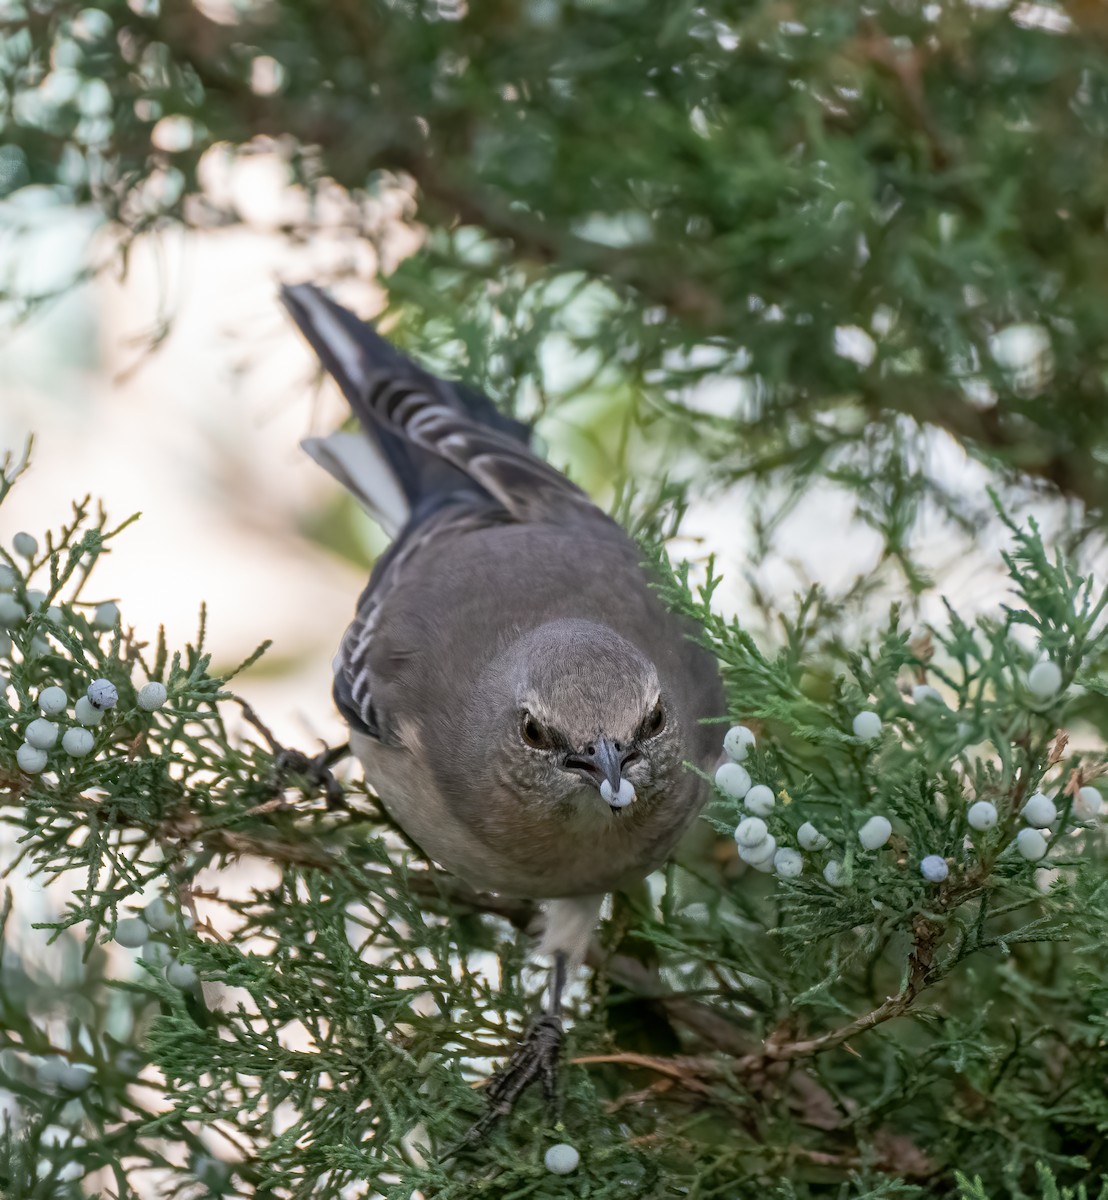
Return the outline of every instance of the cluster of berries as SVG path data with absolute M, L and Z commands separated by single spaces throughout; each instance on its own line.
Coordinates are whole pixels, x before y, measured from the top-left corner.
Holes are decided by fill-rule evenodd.
M 59 724 L 49 718 L 63 714 L 69 706 L 69 699 L 63 687 L 52 685 L 41 690 L 38 697 L 38 707 L 43 715 L 32 720 L 24 730 L 24 741 L 17 751 L 17 764 L 27 774 L 38 774 L 46 768 L 49 753 L 59 741 Z M 99 725 L 105 714 L 118 703 L 118 690 L 108 679 L 97 679 L 90 684 L 85 695 L 79 698 L 74 706 L 74 719 L 78 723 L 61 733 L 61 748 L 69 757 L 76 758 L 87 756 L 94 749 L 94 736 L 90 728 Z
M 43 612 L 52 626 L 63 627 L 67 620 L 66 612 L 57 605 L 47 605 L 47 594 L 39 589 L 20 588 L 21 575 L 11 566 L 0 563 L 0 658 L 9 657 L 12 649 L 12 639 L 9 631 L 19 626 L 30 614 Z M 96 607 L 91 618 L 92 628 L 99 630 L 112 630 L 118 625 L 119 609 L 113 602 L 105 602 Z M 30 533 L 20 532 L 13 537 L 12 546 L 15 554 L 27 560 L 31 567 L 39 549 L 37 540 Z M 31 639 L 28 650 L 30 657 L 36 658 L 50 651 L 49 643 L 40 634 Z
M 801 874 L 804 864 L 803 856 L 795 849 L 779 847 L 776 839 L 769 831 L 765 820 L 776 808 L 776 798 L 772 789 L 764 784 L 755 784 L 743 765 L 756 743 L 754 732 L 740 725 L 730 729 L 724 737 L 723 746 L 729 760 L 719 767 L 715 776 L 716 786 L 726 795 L 741 802 L 749 815 L 740 822 L 734 833 L 740 858 L 749 865 L 765 873 L 773 872 L 783 878 L 795 878 Z
M 755 869 L 790 879 L 801 875 L 806 860 L 799 850 L 780 846 L 765 821 L 777 804 L 773 789 L 763 784 L 755 784 L 744 764 L 756 742 L 754 732 L 740 724 L 729 729 L 722 742 L 727 759 L 714 774 L 717 788 L 726 796 L 741 801 L 747 814 L 738 824 L 734 833 L 740 859 Z M 1059 813 L 1053 799 L 1038 791 L 1020 809 L 1025 825 L 1014 840 L 1018 854 L 1030 861 L 1040 861 L 1049 849 L 1044 831 L 1056 821 Z M 892 824 L 885 815 L 871 815 L 856 832 L 862 849 L 873 852 L 886 844 L 892 834 Z M 1029 672 L 1028 687 L 1038 697 L 1056 692 L 1062 683 L 1061 672 L 1054 663 L 1043 661 Z M 1096 819 L 1104 809 L 1104 801 L 1098 789 L 1087 785 L 1078 791 L 1071 811 L 1080 820 Z M 967 823 L 979 833 L 994 828 L 999 818 L 995 804 L 981 799 L 967 809 Z M 861 741 L 875 741 L 884 727 L 878 714 L 866 709 L 853 718 L 852 731 Z M 812 822 L 804 822 L 795 833 L 801 851 L 818 852 L 827 849 L 831 842 Z M 939 854 L 927 854 L 919 860 L 919 872 L 928 883 L 942 883 L 949 877 L 949 863 Z M 824 880 L 836 888 L 846 883 L 844 864 L 833 858 L 822 867 Z M 940 693 L 926 685 L 919 685 L 912 691 L 915 704 L 943 703 Z
M 740 858 L 755 869 L 787 879 L 797 878 L 803 871 L 806 860 L 800 850 L 779 846 L 776 837 L 770 833 L 765 820 L 776 808 L 776 798 L 772 789 L 764 784 L 754 784 L 746 768 L 742 766 L 755 744 L 755 735 L 747 727 L 739 725 L 729 729 L 722 744 L 729 760 L 719 767 L 715 776 L 716 785 L 725 795 L 741 801 L 748 814 L 739 822 L 734 834 Z M 891 835 L 892 825 L 885 816 L 873 816 L 859 829 L 858 836 L 863 849 L 874 850 L 885 844 Z M 812 822 L 804 822 L 797 831 L 797 839 L 802 851 L 819 852 L 830 846 L 829 840 Z M 881 723 L 875 713 L 860 713 L 854 723 L 856 735 L 869 740 L 880 733 Z M 833 886 L 839 886 L 844 880 L 842 863 L 831 859 L 823 869 L 824 879 Z
M 56 718 L 65 713 L 70 703 L 66 690 L 57 685 L 47 686 L 38 693 L 37 703 L 41 716 L 32 719 L 23 731 L 24 741 L 17 751 L 16 758 L 20 769 L 27 774 L 37 774 L 46 769 L 51 751 L 60 743 L 62 751 L 71 758 L 85 757 L 94 750 L 95 738 L 92 730 L 102 722 L 106 713 L 117 706 L 119 699 L 118 690 L 110 680 L 101 678 L 90 682 L 85 694 L 79 697 L 73 707 L 73 720 L 77 723 L 61 732 Z M 146 711 L 154 711 L 164 705 L 168 697 L 165 685 L 152 681 L 140 688 L 136 696 L 137 706 Z
M 128 917 L 117 921 L 113 938 L 119 945 L 129 949 L 141 949 L 143 960 L 156 969 L 163 971 L 167 982 L 184 992 L 197 986 L 199 978 L 195 968 L 176 959 L 168 945 L 153 938 L 152 934 L 167 933 L 176 928 L 179 914 L 162 898 L 157 898 L 145 906 L 140 916 Z M 181 914 L 181 919 L 187 926 L 192 919 L 186 914 Z
M 37 698 L 38 716 L 31 720 L 23 731 L 23 742 L 17 749 L 16 762 L 25 774 L 38 774 L 46 770 L 51 752 L 58 748 L 70 758 L 83 758 L 95 749 L 94 729 L 101 724 L 106 713 L 117 706 L 119 698 L 118 688 L 109 679 L 94 679 L 74 704 L 71 727 L 62 729 L 56 719 L 66 713 L 70 706 L 70 699 L 64 687 L 54 684 L 41 688 Z M 7 630 L 16 626 L 32 611 L 39 611 L 46 602 L 46 594 L 30 589 L 25 591 L 26 604 L 12 594 L 20 576 L 10 567 L 0 564 L 0 658 L 10 655 L 12 645 Z M 163 683 L 151 680 L 136 692 L 137 707 L 151 713 L 162 707 L 169 697 Z M 111 601 L 96 606 L 91 622 L 94 629 L 109 631 L 119 627 L 120 615 L 118 607 Z M 38 552 L 38 543 L 29 533 L 18 533 L 12 541 L 16 553 L 31 560 Z M 66 620 L 65 610 L 53 606 L 45 610 L 55 624 L 62 625 Z M 0 675 L 0 699 L 8 686 L 8 680 Z

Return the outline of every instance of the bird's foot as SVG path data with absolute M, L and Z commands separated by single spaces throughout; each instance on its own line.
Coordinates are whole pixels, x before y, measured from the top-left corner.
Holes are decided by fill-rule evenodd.
M 330 768 L 352 752 L 348 742 L 337 748 L 326 748 L 314 757 L 284 747 L 246 701 L 236 696 L 245 719 L 263 738 L 273 756 L 273 768 L 269 783 L 275 795 L 283 789 L 286 777 L 291 774 L 299 775 L 313 787 L 325 790 L 328 811 L 348 809 L 342 788 Z
M 281 747 L 274 760 L 275 783 L 279 785 L 289 774 L 301 776 L 310 786 L 324 791 L 328 811 L 348 810 L 343 790 L 330 768 L 350 752 L 349 744 L 336 748 L 328 748 L 313 757 L 300 751 Z
M 471 1127 L 463 1141 L 463 1146 L 481 1141 L 499 1120 L 508 1115 L 523 1092 L 537 1081 L 541 1081 L 545 1102 L 554 1111 L 558 1098 L 558 1072 L 564 1036 L 562 1021 L 559 1015 L 543 1013 L 532 1020 L 519 1044 L 505 1065 L 493 1076 L 486 1090 L 487 1109 L 484 1115 Z

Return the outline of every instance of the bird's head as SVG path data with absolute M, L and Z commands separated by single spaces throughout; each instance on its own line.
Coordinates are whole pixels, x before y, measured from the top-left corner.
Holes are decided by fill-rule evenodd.
M 660 684 L 656 668 L 639 650 L 608 627 L 584 620 L 566 619 L 546 623 L 518 638 L 494 665 L 496 703 L 488 716 L 495 724 L 498 755 L 492 769 L 524 802 L 573 805 L 618 816 L 648 808 L 667 786 L 682 762 L 680 725 Z

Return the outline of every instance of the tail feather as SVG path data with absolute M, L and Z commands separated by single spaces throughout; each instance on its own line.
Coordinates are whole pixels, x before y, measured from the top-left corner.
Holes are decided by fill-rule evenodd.
M 409 498 L 400 486 L 390 464 L 379 445 L 360 433 L 346 432 L 339 430 L 326 437 L 304 439 L 300 445 L 310 457 L 350 492 L 390 537 L 395 537 L 406 523 L 411 511 Z
M 376 517 L 395 529 L 398 511 L 397 498 L 403 496 L 409 513 L 429 498 L 466 489 L 486 495 L 518 519 L 562 502 L 588 502 L 577 488 L 529 449 L 530 427 L 499 413 L 489 399 L 473 389 L 432 376 L 383 339 L 370 327 L 309 284 L 281 288 L 282 301 L 328 371 L 335 377 L 361 424 L 365 439 L 378 450 L 368 455 L 342 439 L 313 439 L 304 448 L 357 496 Z

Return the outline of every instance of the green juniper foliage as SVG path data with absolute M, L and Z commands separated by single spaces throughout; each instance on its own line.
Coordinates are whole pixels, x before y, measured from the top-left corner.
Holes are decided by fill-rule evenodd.
M 772 639 L 714 611 L 715 574 L 697 589 L 659 558 L 666 598 L 698 621 L 722 662 L 734 712 L 757 733 L 742 765 L 777 796 L 766 823 L 781 847 L 796 847 L 798 826 L 812 821 L 829 841 L 789 880 L 741 864 L 731 836 L 743 806 L 720 792 L 684 855 L 643 897 L 618 899 L 589 979 L 574 999 L 562 1125 L 549 1127 L 534 1096 L 482 1147 L 453 1160 L 442 1157 L 481 1109 L 477 1084 L 508 1048 L 535 1001 L 523 904 L 475 894 L 429 867 L 355 787 L 349 812 L 331 813 L 283 777 L 268 737 L 232 734 L 241 711 L 198 643 L 177 654 L 140 644 L 120 617 L 107 629 L 84 600 L 90 571 L 118 532 L 84 503 L 29 562 L 0 547 L 10 608 L 0 772 L 12 872 L 59 881 L 66 908 L 44 927 L 71 961 L 61 988 L 8 947 L 0 999 L 0 1077 L 10 1117 L 0 1145 L 0 1180 L 8 1197 L 142 1196 L 143 1181 L 165 1195 L 454 1197 L 899 1196 L 1108 1196 L 1106 841 L 1086 788 L 1105 760 L 1079 710 L 1104 693 L 1105 595 L 1046 551 L 1036 529 L 1010 528 L 1011 604 L 970 624 L 952 611 L 938 628 L 912 633 L 897 608 L 858 646 L 843 642 L 818 590 L 801 596 Z M 120 701 L 93 727 L 94 751 L 76 759 L 55 745 L 41 774 L 21 771 L 15 757 L 45 686 L 63 687 L 71 706 L 53 718 L 68 728 L 75 699 L 99 677 L 115 683 Z M 1014 844 L 1022 805 L 1036 789 L 1053 795 L 1058 810 L 1045 859 L 1028 862 Z M 582 1162 L 569 1178 L 548 1174 L 541 1155 L 557 1139 L 576 1145 Z M 1040 698 L 1026 682 L 1041 649 L 1062 669 L 1059 690 Z M 874 813 L 893 822 L 888 844 L 866 851 L 857 830 Z M 966 823 L 967 804 L 982 798 L 997 806 L 996 827 L 980 833 Z M 146 678 L 164 681 L 168 702 L 147 712 L 134 699 Z M 246 895 L 233 884 L 240 860 L 271 864 Z M 863 708 L 881 717 L 881 733 L 867 741 L 851 731 Z M 932 853 L 949 864 L 945 882 L 926 882 L 918 863 Z M 108 946 L 147 937 L 137 955 Z M 822 874 L 832 859 L 843 869 L 835 887 Z M 19 888 L 4 915 L 19 919 Z
M 73 280 L 122 265 L 140 239 L 180 225 L 204 231 L 247 222 L 230 191 L 204 183 L 253 153 L 274 155 L 299 195 L 282 230 L 295 245 L 333 234 L 336 210 L 352 254 L 328 269 L 340 284 L 372 248 L 388 293 L 389 332 L 431 363 L 457 371 L 527 418 L 642 541 L 671 604 L 695 618 L 723 665 L 733 716 L 756 733 L 742 768 L 774 793 L 766 833 L 791 850 L 806 822 L 828 839 L 789 880 L 740 861 L 732 835 L 744 806 L 721 788 L 676 864 L 639 896 L 616 898 L 586 979 L 575 989 L 562 1125 L 552 1128 L 534 1095 L 476 1154 L 442 1157 L 482 1108 L 478 1085 L 509 1048 L 537 998 L 527 962 L 529 906 L 472 893 L 433 870 L 350 780 L 347 812 L 333 812 L 285 767 L 262 721 L 233 697 L 203 648 L 140 644 L 123 617 L 85 601 L 88 573 L 119 531 L 86 503 L 27 560 L 1 539 L 0 801 L 11 886 L 0 972 L 0 1192 L 6 1197 L 413 1197 L 909 1197 L 1108 1199 L 1108 883 L 1105 834 L 1094 813 L 1108 731 L 1108 658 L 1102 597 L 1079 564 L 1101 542 L 1108 491 L 1108 262 L 1103 151 L 1108 122 L 1108 18 L 1092 1 L 651 4 L 644 0 L 368 0 L 222 5 L 171 0 L 0 0 L 0 320 L 43 305 L 18 257 L 46 202 L 98 213 L 103 228 Z M 791 603 L 765 581 L 791 512 L 813 496 L 834 498 L 877 539 L 877 567 L 836 594 L 805 579 Z M 928 628 L 919 621 L 942 566 L 921 548 L 925 534 L 956 553 L 1005 529 L 982 484 L 987 478 L 1008 514 L 1041 500 L 1048 537 L 1019 514 L 1003 533 L 1011 601 L 984 616 L 951 608 Z M 687 507 L 727 503 L 750 534 L 740 622 L 723 610 L 714 569 L 678 567 Z M 64 748 L 78 698 L 100 677 L 119 691 L 83 756 Z M 46 685 L 67 694 L 43 771 L 22 746 Z M 1040 790 L 1057 809 L 1041 861 L 1021 855 L 1022 808 Z M 542 1152 L 557 1140 L 577 1146 L 581 1165 L 564 1178 L 546 1172 Z M 420 230 L 419 251 L 395 263 L 395 220 Z M 857 834 L 873 816 L 892 822 L 888 842 L 866 850 Z M 64 902 L 44 925 L 28 876 Z M 167 687 L 161 708 L 138 703 L 147 680 Z M 994 806 L 992 828 L 969 825 L 971 803 Z

